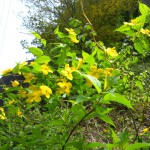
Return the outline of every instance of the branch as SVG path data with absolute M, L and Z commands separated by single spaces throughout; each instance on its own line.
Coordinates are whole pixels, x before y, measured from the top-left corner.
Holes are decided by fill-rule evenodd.
M 94 108 L 92 109 L 86 114 L 85 115 L 73 128 L 68 136 L 68 137 L 65 142 L 65 143 L 62 148 L 61 150 L 64 150 L 66 145 L 68 142 L 71 136 L 76 129 L 85 118 L 94 111 Z
M 91 22 L 86 15 L 84 11 L 83 5 L 83 1 L 81 0 L 80 1 L 81 9 L 84 17 L 90 25 L 91 27 L 92 32 L 96 32 L 94 30 L 94 28 Z M 105 49 L 100 45 L 99 44 L 96 40 L 95 35 L 93 35 L 93 39 L 96 44 L 99 48 L 105 52 Z
M 139 130 L 138 128 L 137 128 L 135 120 L 133 115 L 131 111 L 128 109 L 128 111 L 130 115 L 133 122 L 133 124 L 135 131 L 136 135 L 134 141 L 135 142 L 137 138 L 139 143 L 140 138 L 139 137 L 139 132 L 138 134 Z

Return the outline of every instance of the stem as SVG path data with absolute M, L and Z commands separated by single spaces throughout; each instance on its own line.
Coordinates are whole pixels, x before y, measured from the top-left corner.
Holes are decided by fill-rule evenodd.
M 136 134 L 134 141 L 134 143 L 137 138 L 139 143 L 139 138 L 140 140 L 139 135 L 139 133 L 138 135 L 139 130 L 136 125 L 136 123 L 132 113 L 130 110 L 128 110 L 130 115 L 133 122 L 133 124 Z
M 91 22 L 88 18 L 84 11 L 83 4 L 83 0 L 80 0 L 81 9 L 84 17 L 90 25 L 91 27 L 92 32 L 95 32 L 93 26 Z M 101 50 L 105 52 L 105 49 L 100 45 L 99 44 L 96 40 L 95 35 L 91 34 L 93 35 L 93 39 L 96 44 Z
M 94 108 L 92 109 L 86 114 L 85 115 L 72 129 L 66 140 L 64 145 L 63 146 L 61 150 L 64 150 L 66 145 L 68 142 L 73 133 L 83 120 L 90 114 L 94 111 Z

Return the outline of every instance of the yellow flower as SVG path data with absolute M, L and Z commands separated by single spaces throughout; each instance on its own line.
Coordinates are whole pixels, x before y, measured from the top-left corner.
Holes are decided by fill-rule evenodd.
M 103 69 L 99 68 L 98 69 L 96 65 L 94 65 L 90 67 L 90 72 L 87 74 L 93 76 L 98 79 L 99 78 L 102 73 L 103 75 Z M 89 80 L 87 80 L 87 83 L 88 87 L 91 87 L 92 85 L 91 81 Z
M 58 88 L 56 93 L 62 94 L 66 93 L 68 96 L 70 94 L 70 90 L 72 86 L 72 84 L 71 83 L 66 81 L 66 79 L 61 79 L 61 82 L 58 82 L 57 85 L 61 88 Z
M 14 103 L 16 101 L 14 99 L 8 102 L 9 106 L 10 105 Z
M 35 101 L 36 102 L 40 102 L 41 100 L 41 92 L 38 87 L 34 86 L 30 86 L 29 88 L 29 92 L 27 93 L 27 97 L 28 97 L 26 101 L 28 102 L 26 103 L 31 103 Z
M 72 67 L 70 69 L 69 64 L 66 64 L 65 67 L 65 69 L 61 71 L 62 75 L 66 77 L 70 80 L 72 80 L 73 79 L 72 72 L 76 70 Z
M 77 40 L 76 35 L 77 35 L 74 30 L 75 29 L 72 29 L 64 28 L 68 31 L 69 35 L 70 36 L 68 36 L 73 43 L 79 43 L 79 40 Z
M 3 71 L 2 70 L 2 75 L 4 75 L 11 72 L 12 70 L 12 68 L 9 68 L 7 69 Z
M 150 36 L 150 30 L 141 28 L 140 31 L 140 32 L 149 36 Z
M 105 51 L 106 53 L 112 57 L 114 57 L 118 56 L 118 54 L 116 50 L 115 51 L 115 47 L 111 48 L 107 48 Z
M 49 72 L 52 73 L 54 72 L 49 68 L 50 67 L 46 65 L 48 64 L 43 64 L 45 65 L 41 65 L 41 73 L 42 71 L 43 75 L 47 75 Z
M 106 133 L 109 131 L 107 129 L 103 129 L 103 132 Z
M 24 83 L 30 83 L 32 81 L 37 79 L 34 74 L 30 73 L 25 73 L 23 74 L 25 78 Z
M 18 90 L 19 94 L 22 98 L 26 98 L 27 96 L 27 91 L 23 90 L 19 90 L 19 92 Z
M 30 91 L 26 94 L 27 98 L 26 102 L 27 101 L 29 103 L 36 102 L 40 102 L 41 100 L 41 96 L 43 96 L 43 95 L 47 98 L 49 98 L 52 93 L 52 90 L 47 86 L 43 85 L 39 86 L 41 87 L 31 86 L 27 89 Z
M 66 32 L 67 30 L 69 34 L 73 35 L 77 35 L 74 30 L 75 29 L 69 28 L 71 29 L 65 28 Z
M 40 85 L 41 94 L 46 96 L 46 98 L 49 98 L 50 96 L 51 93 L 52 95 L 52 91 L 48 86 L 42 85 L 41 87 Z
M 107 68 L 104 70 L 104 74 L 107 74 L 108 76 L 112 76 L 112 71 L 113 73 L 114 68 Z
M 79 43 L 79 40 L 76 39 L 76 37 L 72 37 L 70 38 L 73 43 Z
M 0 108 L 1 114 L 0 113 L 0 118 L 1 120 L 5 120 L 6 118 L 4 110 L 1 106 Z
M 23 116 L 21 110 L 20 112 L 20 108 L 19 110 L 18 108 L 17 115 L 22 118 Z
M 84 59 L 81 59 L 80 57 L 78 65 L 76 68 L 76 70 L 78 70 L 84 62 Z
M 146 128 L 143 129 L 141 134 L 139 135 L 142 135 L 149 131 L 150 127 Z
M 97 78 L 99 78 L 101 73 L 103 73 L 103 69 L 99 68 L 98 69 L 96 65 L 94 65 L 90 67 L 90 72 L 88 74 Z
M 34 91 L 30 93 L 28 93 L 28 97 L 26 101 L 28 102 L 26 103 L 32 103 L 33 101 L 38 102 L 42 101 L 41 100 L 41 92 L 39 91 Z
M 27 62 L 23 62 L 19 64 L 19 69 L 20 69 L 24 66 L 28 64 Z
M 124 22 L 125 26 L 126 25 L 132 26 L 136 24 L 136 20 L 134 19 L 132 19 L 131 22 L 127 23 L 129 22 Z
M 1 106 L 0 108 L 0 111 L 3 112 L 4 112 L 4 110 Z
M 20 83 L 16 80 L 15 79 L 12 83 L 13 88 L 14 87 L 17 87 L 19 84 Z

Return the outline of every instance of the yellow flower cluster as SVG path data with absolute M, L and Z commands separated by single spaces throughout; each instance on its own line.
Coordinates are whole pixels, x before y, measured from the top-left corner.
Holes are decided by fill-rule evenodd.
M 12 68 L 9 68 L 7 69 L 3 71 L 2 70 L 2 75 L 4 75 L 10 73 L 12 70 Z
M 107 48 L 105 51 L 106 53 L 112 57 L 114 57 L 118 56 L 118 54 L 115 48 L 115 47 L 111 48 Z
M 149 29 L 145 29 L 141 28 L 140 32 L 143 34 L 145 34 L 149 36 L 150 38 L 150 30 Z
M 112 73 L 114 69 L 115 68 L 106 68 L 103 73 L 103 74 L 107 74 L 108 76 L 112 76 L 113 74 Z
M 19 84 L 20 83 L 16 80 L 15 80 L 11 82 L 13 87 L 17 87 Z
M 19 64 L 19 69 L 21 69 L 26 65 L 29 63 L 27 62 L 23 62 Z
M 73 79 L 72 72 L 76 70 L 72 67 L 69 67 L 69 64 L 66 64 L 65 67 L 65 69 L 61 71 L 62 75 L 66 77 L 70 80 L 72 80 Z
M 52 91 L 48 86 L 44 85 L 39 86 L 41 87 L 31 86 L 30 85 L 28 89 L 29 91 L 30 92 L 26 93 L 27 100 L 25 100 L 29 103 L 36 102 L 40 102 L 41 100 L 41 96 L 45 96 L 46 98 L 50 98 L 51 93 L 52 95 Z
M 70 36 L 68 36 L 73 43 L 79 43 L 79 39 L 78 41 L 76 35 L 77 35 L 74 30 L 75 29 L 70 29 L 66 28 L 65 28 L 67 32 L 68 30 L 69 35 Z
M 2 120 L 5 120 L 6 118 L 4 110 L 1 106 L 0 108 L 0 113 L 1 111 L 0 116 L 1 121 Z
M 30 83 L 32 81 L 37 79 L 34 74 L 30 73 L 25 73 L 23 74 L 25 78 L 24 83 Z
M 112 73 L 114 69 L 112 68 L 107 68 L 105 69 L 99 68 L 98 69 L 96 65 L 94 65 L 90 67 L 90 72 L 87 74 L 93 76 L 98 79 L 100 78 L 100 75 L 102 77 L 107 74 L 108 76 L 112 76 L 113 74 Z M 88 87 L 91 87 L 92 85 L 92 84 L 88 79 L 87 82 Z
M 99 68 L 98 69 L 96 65 L 94 65 L 90 67 L 90 72 L 88 74 L 97 78 L 98 78 L 101 76 L 99 75 L 103 73 L 103 69 Z
M 90 67 L 90 72 L 87 74 L 93 76 L 98 79 L 98 78 L 101 76 L 99 75 L 103 73 L 103 69 L 99 68 L 98 69 L 96 65 L 94 65 Z M 90 80 L 87 80 L 87 86 L 90 87 L 92 86 L 92 84 Z
M 40 87 L 41 95 L 45 95 L 46 98 L 50 98 L 50 94 L 52 94 L 52 90 L 48 87 L 44 85 L 43 85 L 41 86 Z
M 61 81 L 56 84 L 61 88 L 58 88 L 56 93 L 61 94 L 67 93 L 65 94 L 70 95 L 70 90 L 72 86 L 72 84 L 71 83 L 66 81 L 66 79 L 62 79 L 58 80 Z
M 44 65 L 41 65 L 41 73 L 42 71 L 43 75 L 47 75 L 49 72 L 52 73 L 54 72 L 49 68 L 50 67 L 46 64 L 42 64 Z

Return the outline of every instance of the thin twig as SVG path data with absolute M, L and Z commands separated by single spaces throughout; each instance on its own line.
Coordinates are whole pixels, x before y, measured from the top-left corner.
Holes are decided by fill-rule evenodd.
M 68 137 L 65 142 L 61 150 L 64 150 L 66 145 L 68 142 L 71 136 L 76 129 L 85 118 L 94 111 L 94 108 L 92 109 L 86 114 L 85 115 L 72 129 L 70 132 L 70 135 L 69 133 Z
M 135 143 L 136 139 L 138 139 L 138 143 L 140 138 L 139 137 L 139 132 L 138 134 L 139 130 L 138 128 L 137 128 L 135 120 L 131 111 L 128 109 L 128 111 L 130 115 L 133 122 L 133 124 L 136 134 L 134 141 Z
M 96 32 L 94 30 L 94 28 L 91 22 L 88 18 L 84 11 L 83 5 L 83 1 L 81 0 L 80 1 L 80 2 L 82 13 L 84 17 L 90 25 L 91 27 L 92 32 Z M 105 52 L 105 49 L 100 45 L 99 44 L 96 40 L 95 35 L 91 34 L 93 35 L 93 39 L 96 44 L 99 48 Z

